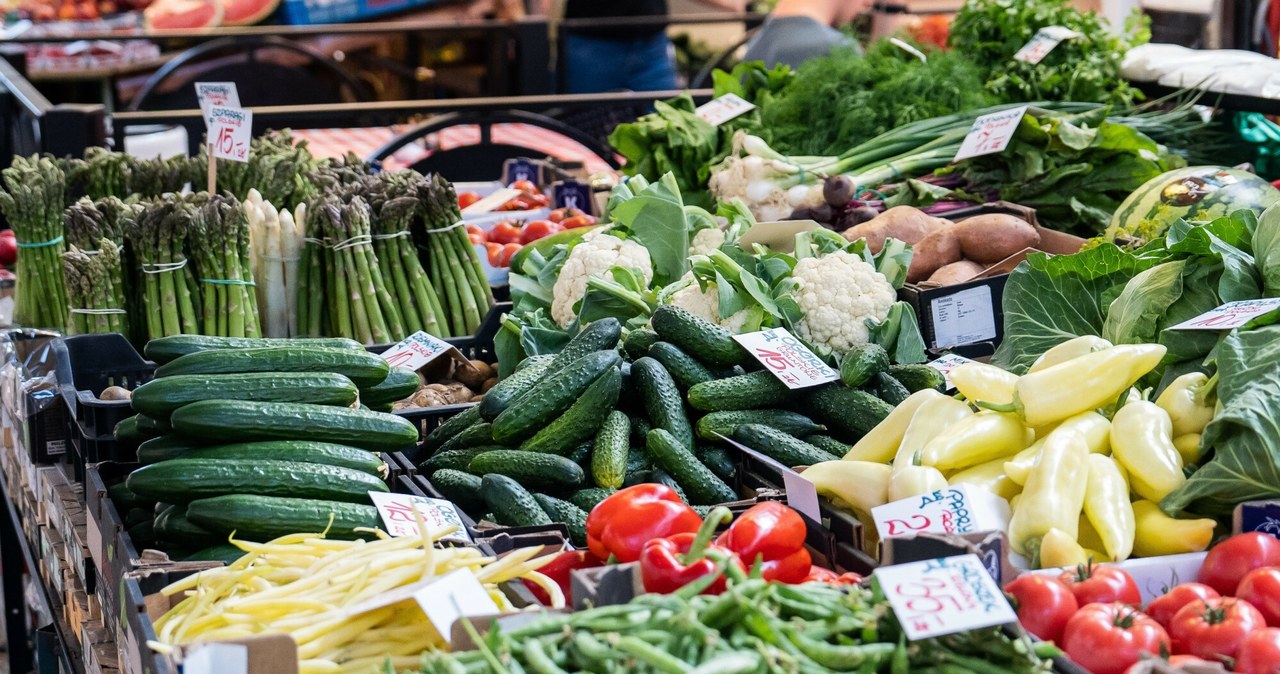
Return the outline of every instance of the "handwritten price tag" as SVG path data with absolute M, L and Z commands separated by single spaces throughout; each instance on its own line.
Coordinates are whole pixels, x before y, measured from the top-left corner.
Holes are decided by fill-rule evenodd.
M 881 539 L 927 533 L 963 534 L 1007 529 L 1010 513 L 1007 502 L 991 493 L 980 490 L 971 490 L 964 484 L 889 503 L 872 509 L 871 514 Z
M 489 594 L 470 569 L 458 569 L 438 578 L 425 587 L 415 592 L 413 597 L 435 628 L 446 640 L 450 640 L 453 623 L 463 617 L 478 617 L 499 614 L 500 610 Z
M 422 331 L 417 331 L 381 354 L 383 359 L 392 367 L 406 367 L 415 371 L 423 367 L 443 354 L 450 352 L 454 347 L 446 342 Z
M 1049 26 L 1039 30 L 1028 43 L 1012 56 L 1016 60 L 1038 65 L 1062 41 L 1082 36 L 1080 33 L 1061 26 Z
M 1001 152 L 1006 148 L 1017 129 L 1028 106 L 1020 107 L 981 116 L 975 120 L 953 160 L 958 161 L 972 157 Z
M 948 390 L 955 389 L 948 375 L 958 366 L 976 361 L 957 354 L 948 353 L 935 360 L 925 364 L 939 371 L 944 377 L 945 385 Z
M 252 114 L 251 110 L 229 107 L 211 107 L 208 114 L 209 129 L 208 134 L 211 156 L 241 162 L 247 162 L 252 134 Z
M 735 339 L 770 372 L 791 389 L 797 389 L 815 386 L 838 379 L 840 375 L 784 328 L 775 328 L 758 332 L 734 335 Z
M 1265 298 L 1254 300 L 1245 300 L 1226 303 L 1199 316 L 1169 328 L 1175 330 L 1229 330 L 1243 326 L 1255 319 L 1270 313 L 1280 307 L 1280 298 Z
M 718 126 L 728 121 L 748 112 L 757 106 L 734 94 L 728 93 L 695 108 L 695 114 L 704 121 L 714 126 Z
M 449 501 L 405 494 L 395 494 L 371 491 L 369 494 L 381 517 L 387 533 L 394 537 L 409 536 L 420 536 L 414 511 L 421 513 L 428 528 L 433 531 L 439 531 L 455 526 L 458 530 L 441 539 L 470 544 L 472 540 L 454 504 Z
M 215 107 L 242 108 L 238 95 L 238 91 L 235 82 L 196 82 L 195 87 L 199 106 L 205 118 L 207 127 L 210 126 L 209 121 L 210 110 Z
M 1017 620 L 1016 614 L 977 556 L 972 554 L 878 568 L 873 574 L 898 618 L 908 639 L 913 641 L 975 629 L 1011 623 Z

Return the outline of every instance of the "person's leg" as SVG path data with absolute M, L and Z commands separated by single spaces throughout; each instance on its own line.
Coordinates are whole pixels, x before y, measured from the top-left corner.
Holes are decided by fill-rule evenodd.
M 564 33 L 564 60 L 564 91 L 571 94 L 615 91 L 628 88 L 627 70 L 629 58 L 628 42 Z
M 626 88 L 635 91 L 649 91 L 672 90 L 677 89 L 674 47 L 665 33 L 660 32 L 651 37 L 631 40 L 627 59 L 626 78 Z

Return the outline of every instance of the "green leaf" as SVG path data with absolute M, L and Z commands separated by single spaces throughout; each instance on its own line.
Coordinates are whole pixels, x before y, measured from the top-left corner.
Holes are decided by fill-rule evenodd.
M 868 319 L 867 324 L 871 334 L 871 342 L 882 346 L 888 353 L 892 361 L 898 363 L 922 363 L 927 359 L 926 346 L 918 325 L 914 311 L 908 303 L 899 301 L 892 306 L 884 321 L 878 322 Z
M 659 286 L 667 284 L 681 277 L 688 268 L 687 258 L 690 238 L 679 187 L 674 176 L 668 172 L 658 182 L 647 185 L 631 198 L 615 203 L 611 213 L 613 220 L 618 223 L 636 240 L 648 249 L 654 266 L 654 283 Z
M 1251 242 L 1252 248 L 1262 280 L 1262 297 L 1280 297 L 1280 205 L 1272 205 L 1265 210 L 1259 218 Z
M 1100 335 L 1114 344 L 1141 344 L 1153 342 L 1156 338 L 1159 324 L 1169 307 L 1182 296 L 1183 287 L 1182 278 L 1187 261 L 1171 261 L 1153 267 L 1138 274 L 1129 281 L 1116 299 L 1109 305 Z

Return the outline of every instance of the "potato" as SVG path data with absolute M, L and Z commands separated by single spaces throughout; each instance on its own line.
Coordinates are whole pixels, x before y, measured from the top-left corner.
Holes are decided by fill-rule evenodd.
M 104 389 L 98 397 L 102 400 L 109 400 L 113 401 L 124 400 L 131 400 L 132 392 L 120 386 L 111 386 Z
M 885 211 L 871 220 L 854 226 L 843 231 L 843 236 L 850 241 L 866 238 L 869 250 L 873 253 L 878 253 L 883 247 L 886 238 L 894 238 L 913 245 L 921 241 L 932 232 L 952 224 L 949 220 L 933 217 L 911 206 L 896 206 Z
M 1022 219 L 1011 215 L 994 213 L 975 216 L 964 220 L 956 225 L 956 232 L 964 257 L 979 263 L 991 264 L 1002 260 L 1026 248 L 1033 248 L 1040 243 L 1040 235 L 1034 226 Z
M 960 243 L 953 226 L 937 230 L 927 236 L 913 247 L 913 254 L 906 280 L 912 283 L 917 283 L 928 278 L 941 267 L 961 260 L 962 256 Z
M 942 266 L 927 279 L 926 283 L 944 286 L 965 282 L 971 279 L 983 270 L 984 266 L 970 260 L 965 259 Z
M 486 393 L 495 386 L 498 382 L 498 378 L 496 376 L 492 376 L 485 380 L 480 388 L 481 393 Z
M 463 364 L 460 363 L 454 374 L 456 379 L 471 388 L 476 389 L 480 388 L 485 380 L 494 376 L 494 370 L 489 364 L 478 360 L 471 360 Z

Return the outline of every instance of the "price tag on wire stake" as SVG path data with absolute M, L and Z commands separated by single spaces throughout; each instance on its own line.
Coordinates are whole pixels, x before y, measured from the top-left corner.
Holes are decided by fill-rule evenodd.
M 734 94 L 730 93 L 718 97 L 697 107 L 694 114 L 713 126 L 718 126 L 752 110 L 757 106 Z
M 404 367 L 417 371 L 440 356 L 455 349 L 452 345 L 423 331 L 417 331 L 381 354 L 382 358 L 392 367 Z
M 879 567 L 873 574 L 899 621 L 908 639 L 913 641 L 975 629 L 1011 623 L 1017 620 L 1016 614 L 992 577 L 975 553 L 906 564 Z
M 733 336 L 750 354 L 789 388 L 796 389 L 811 387 L 839 379 L 839 373 L 829 366 L 798 339 L 784 328 L 773 328 L 766 330 Z
M 473 542 L 454 504 L 450 501 L 406 494 L 397 494 L 370 491 L 369 494 L 380 515 L 387 533 L 394 537 L 411 536 L 420 536 L 416 513 L 420 513 L 425 523 L 430 531 L 441 531 L 449 527 L 455 527 L 456 531 L 443 537 L 441 540 L 450 540 L 468 544 Z
M 1082 34 L 1061 26 L 1048 26 L 1039 30 L 1026 45 L 1013 55 L 1013 59 L 1033 64 L 1038 64 L 1055 48 L 1063 41 L 1081 36 Z
M 978 117 L 974 122 L 953 160 L 958 161 L 972 157 L 1001 152 L 1007 147 L 1018 127 L 1028 107 L 1028 105 L 992 113 Z
M 205 118 L 206 126 L 210 126 L 209 121 L 210 110 L 215 107 L 221 107 L 238 108 L 242 107 L 238 95 L 236 84 L 232 82 L 195 82 L 195 88 L 199 106 Z
M 949 488 L 892 502 L 872 509 L 871 514 L 881 539 L 926 533 L 963 534 L 985 531 L 1006 530 L 1011 512 L 1007 503 L 991 492 L 959 484 Z
M 1194 318 L 1168 328 L 1172 330 L 1230 330 L 1244 326 L 1256 319 L 1280 309 L 1280 298 L 1263 298 L 1254 300 L 1244 300 L 1226 303 Z
M 245 109 L 229 107 L 211 107 L 208 114 L 209 125 L 208 130 L 208 140 L 211 157 L 247 163 L 249 157 L 250 144 L 252 136 L 252 111 Z

